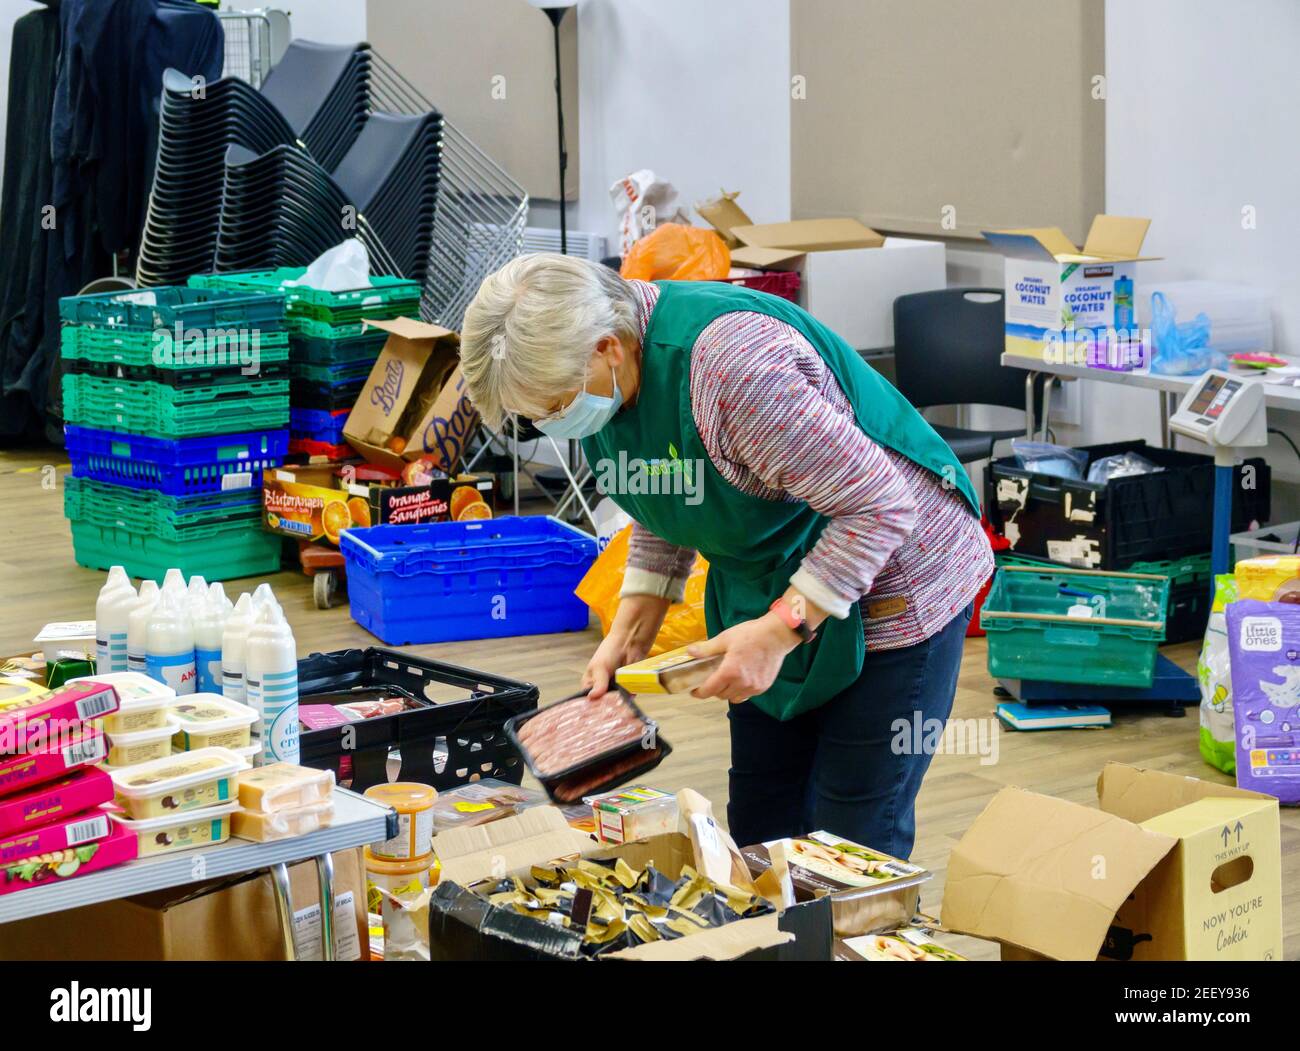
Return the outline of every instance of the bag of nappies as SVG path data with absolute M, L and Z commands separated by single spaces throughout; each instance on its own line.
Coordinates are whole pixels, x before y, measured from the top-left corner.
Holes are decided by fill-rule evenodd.
M 1236 741 L 1236 781 L 1240 787 L 1273 795 L 1285 804 L 1300 804 L 1300 604 L 1244 599 L 1228 604 L 1225 614 L 1232 685 L 1232 703 Z

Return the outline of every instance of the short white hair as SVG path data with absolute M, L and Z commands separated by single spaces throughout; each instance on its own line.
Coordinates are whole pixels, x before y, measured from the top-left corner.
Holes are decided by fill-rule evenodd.
M 611 268 L 584 259 L 555 253 L 537 253 L 516 257 L 484 280 L 464 316 L 461 335 L 461 364 L 469 397 L 490 426 L 497 427 L 511 411 L 531 419 L 551 413 L 555 397 L 585 385 L 590 359 L 599 341 L 610 336 L 637 339 L 637 306 L 632 287 Z

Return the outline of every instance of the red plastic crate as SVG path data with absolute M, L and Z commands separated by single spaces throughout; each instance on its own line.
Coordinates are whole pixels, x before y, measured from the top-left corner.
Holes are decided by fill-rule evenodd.
M 728 283 L 775 295 L 796 303 L 801 282 L 801 277 L 797 272 L 787 271 L 769 271 L 757 276 L 728 279 Z

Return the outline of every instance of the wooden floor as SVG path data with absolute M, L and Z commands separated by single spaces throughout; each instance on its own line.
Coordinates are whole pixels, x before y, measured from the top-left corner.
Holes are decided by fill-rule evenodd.
M 919 798 L 918 837 L 913 858 L 936 873 L 922 895 L 922 907 L 937 916 L 949 851 L 995 792 L 1004 785 L 1014 785 L 1087 804 L 1095 804 L 1095 780 L 1104 763 L 1112 760 L 1209 779 L 1229 780 L 1204 764 L 1197 752 L 1197 712 L 1193 706 L 1182 719 L 1159 714 L 1120 715 L 1110 730 L 999 735 L 997 761 L 989 765 L 978 756 L 937 755 Z M 0 656 L 32 651 L 32 636 L 49 620 L 91 619 L 104 574 L 74 565 L 68 526 L 62 516 L 62 481 L 68 470 L 61 452 L 51 449 L 0 451 Z M 723 704 L 687 698 L 642 699 L 675 750 L 653 777 L 654 785 L 670 791 L 689 785 L 712 799 L 720 818 L 726 815 L 728 748 Z M 537 683 L 544 702 L 573 692 L 599 634 L 595 627 L 582 633 L 415 647 L 411 651 Z M 375 643 L 374 638 L 350 619 L 346 606 L 328 611 L 314 609 L 309 580 L 296 572 L 283 572 L 269 579 L 295 632 L 300 654 Z M 1288 958 L 1300 958 L 1300 810 L 1282 809 L 1284 911 Z M 953 716 L 992 719 L 994 706 L 982 639 L 967 643 Z M 973 939 L 952 937 L 953 946 L 978 958 L 996 958 L 996 947 Z M 1196 646 L 1184 645 L 1164 651 L 1189 669 L 1194 665 Z M 232 598 L 259 581 L 251 578 L 225 584 Z

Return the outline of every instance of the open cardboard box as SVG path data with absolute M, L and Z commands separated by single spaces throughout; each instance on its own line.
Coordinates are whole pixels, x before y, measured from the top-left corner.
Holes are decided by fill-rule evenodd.
M 1274 797 L 1192 778 L 1110 762 L 1098 779 L 1099 810 L 1012 787 L 1002 788 L 951 852 L 942 908 L 942 923 L 951 930 L 1001 942 L 1004 959 L 1117 960 L 1279 960 L 1282 954 L 1279 808 Z
M 1005 352 L 1043 360 L 1058 360 L 1072 364 L 1087 364 L 1087 348 L 1096 335 L 1117 331 L 1121 342 L 1143 344 L 1135 319 L 1137 263 L 1156 258 L 1140 254 L 1150 219 L 1099 214 L 1094 219 L 1083 247 L 1078 247 L 1058 228 L 1030 228 L 983 232 L 984 238 L 1005 256 Z
M 344 426 L 344 437 L 366 460 L 399 473 L 408 461 L 427 456 L 448 473 L 453 472 L 478 421 L 478 414 L 466 395 L 459 365 L 459 338 L 456 332 L 408 317 L 363 322 L 390 334 Z M 394 438 L 400 439 L 400 454 L 390 444 Z
M 731 244 L 732 266 L 793 271 L 801 274 L 799 304 L 858 350 L 875 350 L 893 346 L 893 301 L 898 295 L 946 288 L 946 254 L 942 242 L 886 237 L 852 218 L 827 218 L 754 225 L 730 193 L 699 207 L 699 212 Z
M 562 812 L 551 806 L 539 806 L 488 824 L 444 831 L 435 836 L 434 849 L 441 865 L 441 877 L 430 901 L 430 951 L 432 960 L 517 960 L 588 959 L 579 953 L 580 935 L 491 904 L 464 888 L 478 880 L 528 874 L 530 867 L 580 857 L 602 859 L 622 857 L 636 869 L 652 863 L 669 878 L 677 878 L 684 864 L 694 864 L 691 840 L 680 831 L 605 848 L 569 826 Z M 650 943 L 600 955 L 599 960 L 830 960 L 831 928 L 829 901 L 823 899 L 776 913 L 741 920 L 675 940 Z

